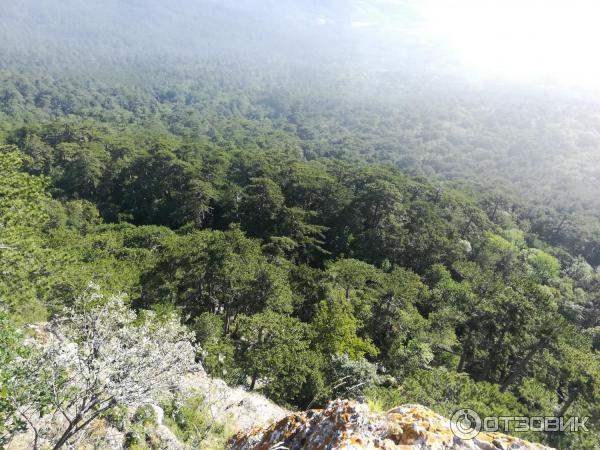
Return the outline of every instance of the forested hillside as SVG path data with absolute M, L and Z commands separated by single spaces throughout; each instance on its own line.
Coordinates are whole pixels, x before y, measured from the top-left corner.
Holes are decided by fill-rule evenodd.
M 43 43 L 39 37 L 62 26 L 48 8 L 41 8 L 33 23 L 26 6 L 0 5 L 4 20 L 11 23 L 0 63 L 0 262 L 1 342 L 14 342 L 13 326 L 44 321 L 73 306 L 92 281 L 104 296 L 126 293 L 126 304 L 137 311 L 152 309 L 158 322 L 174 313 L 194 335 L 199 360 L 210 374 L 260 392 L 284 406 L 303 409 L 336 398 L 365 398 L 382 407 L 418 402 L 446 415 L 468 406 L 483 415 L 590 416 L 589 433 L 530 433 L 525 437 L 563 448 L 595 449 L 600 445 L 600 359 L 600 225 L 600 110 L 596 103 L 556 93 L 476 86 L 449 75 L 441 80 L 430 71 L 399 67 L 376 70 L 365 61 L 336 60 L 308 72 L 301 61 L 274 54 L 256 60 L 262 46 L 252 39 L 252 53 L 237 50 L 261 25 L 226 42 L 232 53 L 209 46 L 220 16 L 231 27 L 230 4 L 197 15 L 214 26 L 187 47 L 179 48 L 178 36 L 147 53 L 140 53 L 144 38 L 123 44 L 120 24 L 127 16 L 115 17 L 113 39 L 100 42 L 82 21 L 87 40 L 64 33 Z M 0 400 L 0 437 L 11 431 L 11 406 Z M 12 361 L 18 351 L 8 345 L 0 351 L 0 362 Z M 358 55 L 358 48 L 337 31 L 334 37 Z M 11 371 L 0 366 L 0 380 L 10 389 Z M 109 1 L 100 12 L 87 10 L 88 18 L 112 12 Z M 80 16 L 73 1 L 68 17 Z M 20 43 L 20 31 L 35 30 Z M 150 16 L 169 16 L 150 7 Z M 185 13 L 168 22 L 181 25 Z

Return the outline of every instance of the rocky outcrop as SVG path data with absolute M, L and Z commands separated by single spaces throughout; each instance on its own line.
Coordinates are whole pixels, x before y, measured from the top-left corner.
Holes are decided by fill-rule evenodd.
M 326 409 L 309 411 L 290 415 L 268 427 L 257 427 L 247 432 L 239 433 L 229 440 L 227 449 L 232 450 L 292 450 L 379 449 L 462 450 L 549 450 L 549 448 L 500 433 L 480 433 L 474 439 L 463 440 L 453 434 L 449 420 L 424 407 L 417 405 L 408 405 L 396 408 L 386 413 L 371 413 L 366 405 L 347 401 L 338 400 L 330 403 Z
M 216 425 L 225 426 L 231 433 L 280 420 L 291 412 L 275 404 L 261 395 L 247 391 L 240 387 L 230 387 L 223 380 L 210 378 L 204 371 L 200 371 L 186 375 L 181 381 L 180 385 L 173 388 L 182 399 L 194 395 L 201 395 L 203 399 L 202 407 Z M 105 420 L 99 419 L 92 422 L 90 429 L 84 436 L 79 436 L 79 442 L 82 448 L 100 448 L 108 450 L 120 450 L 124 449 L 125 434 L 108 425 Z M 150 403 L 153 419 L 145 425 L 143 431 L 159 448 L 167 450 L 182 450 L 191 448 L 178 441 L 176 435 L 164 424 L 164 411 L 158 405 Z M 7 450 L 30 450 L 33 446 L 34 434 L 29 430 L 16 436 L 7 447 Z M 133 420 L 137 410 L 145 405 L 128 405 L 127 414 L 129 421 Z
M 233 431 L 243 430 L 260 425 L 270 424 L 287 416 L 290 412 L 255 392 L 249 392 L 241 387 L 230 387 L 222 380 L 209 377 L 204 373 L 198 372 L 185 377 L 181 389 L 189 395 L 200 393 L 204 399 L 205 407 L 209 412 L 211 417 L 218 423 L 227 423 L 229 428 Z
M 202 398 L 202 403 L 198 406 L 216 426 L 225 428 L 227 433 L 232 433 L 279 420 L 291 413 L 257 393 L 247 391 L 240 387 L 230 387 L 223 380 L 210 378 L 200 366 L 196 372 L 189 373 L 181 378 L 179 383 L 171 387 L 171 393 L 182 403 L 188 398 L 198 396 Z M 76 437 L 81 448 L 100 448 L 108 450 L 121 450 L 125 448 L 126 434 L 132 434 L 132 424 L 138 424 L 139 420 L 135 418 L 140 409 L 149 408 L 152 412 L 152 420 L 143 420 L 143 429 L 136 431 L 150 439 L 159 448 L 167 450 L 180 450 L 191 448 L 178 441 L 177 437 L 164 420 L 164 410 L 148 398 L 148 402 L 138 404 L 127 404 L 122 419 L 128 429 L 119 431 L 104 419 L 97 419 L 92 422 L 86 431 Z M 43 346 L 55 338 L 47 323 L 29 325 L 27 343 L 33 346 Z M 28 450 L 32 448 L 35 435 L 31 428 L 13 437 L 6 450 Z M 39 427 L 47 421 L 46 429 L 64 429 L 67 423 L 59 416 L 57 422 L 48 422 L 51 416 L 35 417 L 34 424 Z

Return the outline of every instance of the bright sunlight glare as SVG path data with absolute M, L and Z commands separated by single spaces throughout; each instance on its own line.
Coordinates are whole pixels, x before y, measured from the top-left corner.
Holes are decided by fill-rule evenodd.
M 590 88 L 600 89 L 600 1 L 596 0 L 419 0 L 417 8 L 424 19 L 425 32 L 432 37 L 439 39 L 468 67 L 476 70 L 482 75 L 507 78 L 514 80 L 543 80 Z

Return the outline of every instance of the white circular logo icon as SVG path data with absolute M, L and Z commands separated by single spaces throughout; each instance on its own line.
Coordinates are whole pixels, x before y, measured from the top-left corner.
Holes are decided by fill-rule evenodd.
M 482 423 L 480 416 L 474 411 L 470 409 L 461 409 L 452 414 L 450 427 L 454 435 L 464 440 L 470 440 L 476 437 L 479 433 L 481 431 Z

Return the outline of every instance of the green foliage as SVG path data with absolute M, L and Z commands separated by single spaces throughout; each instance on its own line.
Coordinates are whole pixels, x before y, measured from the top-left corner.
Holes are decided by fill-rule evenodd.
M 45 317 L 44 304 L 38 301 L 48 287 L 48 279 L 43 275 L 52 268 L 54 255 L 45 249 L 42 230 L 47 220 L 45 204 L 50 199 L 44 191 L 45 182 L 43 178 L 30 175 L 21 170 L 23 162 L 22 155 L 13 147 L 0 147 L 0 154 L 0 230 L 0 303 L 9 306 L 26 320 L 33 320 Z
M 279 186 L 272 180 L 268 178 L 251 178 L 243 192 L 239 207 L 239 219 L 241 224 L 251 235 L 258 236 L 266 236 L 272 234 L 277 226 L 277 220 L 284 205 L 284 197 Z
M 319 367 L 320 362 L 319 355 L 312 349 L 313 331 L 309 325 L 301 322 L 294 318 L 280 315 L 273 312 L 265 312 L 249 316 L 240 316 L 236 321 L 236 329 L 235 334 L 242 344 L 237 358 L 244 375 L 249 378 L 249 386 L 251 390 L 258 387 L 270 398 L 276 401 L 293 404 L 302 393 L 304 386 Z
M 10 315 L 0 309 L 0 448 L 6 445 L 10 437 L 17 431 L 22 431 L 26 429 L 26 424 L 16 411 L 15 404 L 11 401 L 13 396 L 19 394 L 15 391 L 21 390 L 22 386 L 14 386 L 17 381 L 17 370 L 15 366 L 15 359 L 27 357 L 27 351 L 21 342 L 22 337 L 13 326 Z
M 269 263 L 262 253 L 259 242 L 245 237 L 243 232 L 237 227 L 233 227 L 226 231 L 196 231 L 178 238 L 171 242 L 154 268 L 146 273 L 142 282 L 144 289 L 142 298 L 145 303 L 168 302 L 182 306 L 186 313 L 195 315 L 205 312 L 225 312 L 225 331 L 228 331 L 232 318 L 239 313 L 249 314 L 268 309 L 281 312 L 289 312 L 291 308 L 291 294 L 286 275 L 285 268 Z
M 197 394 L 186 399 L 173 401 L 164 406 L 165 418 L 165 423 L 175 434 L 179 438 L 181 442 L 193 448 L 201 448 L 209 450 L 213 450 L 224 449 L 226 440 L 231 432 L 227 429 L 227 424 L 216 422 L 212 417 L 210 411 L 210 405 L 201 394 Z
M 482 413 L 541 414 L 560 412 L 591 416 L 598 437 L 600 314 L 598 298 L 600 251 L 597 186 L 571 182 L 594 179 L 594 163 L 584 168 L 577 158 L 588 160 L 600 138 L 597 114 L 580 102 L 554 107 L 531 97 L 529 110 L 520 98 L 489 98 L 483 106 L 480 96 L 461 90 L 461 106 L 441 92 L 391 95 L 346 95 L 362 88 L 339 67 L 317 79 L 304 80 L 295 67 L 206 61 L 198 65 L 162 57 L 129 61 L 90 54 L 90 67 L 74 66 L 71 74 L 58 62 L 28 61 L 2 51 L 0 83 L 0 302 L 11 315 L 1 320 L 0 379 L 6 385 L 9 362 L 22 350 L 10 324 L 42 321 L 70 306 L 92 280 L 102 286 L 103 294 L 128 292 L 127 303 L 136 308 L 150 306 L 163 319 L 178 310 L 202 349 L 198 356 L 209 373 L 259 390 L 274 400 L 295 407 L 306 407 L 338 395 L 359 397 L 368 385 L 374 403 L 384 407 L 419 401 L 447 415 L 455 408 L 471 406 Z M 173 427 L 181 438 L 196 444 L 210 429 L 199 400 L 170 413 Z M 598 439 L 566 435 L 552 438 L 564 448 L 594 448 Z M 362 389 L 335 383 L 341 377 Z M 373 387 L 375 380 L 399 387 Z M 11 413 L 2 402 L 3 423 Z
M 528 256 L 527 261 L 539 281 L 543 283 L 547 283 L 557 278 L 561 267 L 559 261 L 554 257 L 541 250 L 536 249 L 532 249 L 531 253 Z
M 422 316 L 417 308 L 418 302 L 427 297 L 427 289 L 416 274 L 401 268 L 395 268 L 389 273 L 385 275 L 376 300 L 373 307 L 372 324 L 373 335 L 375 343 L 382 353 L 381 358 L 384 365 L 395 374 L 401 376 L 411 372 L 420 367 L 426 366 L 433 360 L 433 352 L 430 344 L 440 339 L 430 327 L 430 322 Z
M 353 308 L 350 302 L 341 295 L 336 296 L 318 303 L 314 319 L 313 325 L 317 334 L 317 347 L 323 354 L 346 354 L 355 359 L 361 358 L 366 354 L 372 356 L 376 356 L 379 351 L 371 342 L 358 336 L 358 332 L 360 324 L 353 314 Z
M 400 386 L 391 388 L 381 387 L 374 388 L 367 392 L 367 396 L 378 403 L 384 410 L 406 403 L 416 403 L 424 405 L 443 415 L 450 417 L 457 409 L 468 408 L 472 409 L 482 416 L 521 416 L 525 411 L 524 407 L 520 405 L 516 397 L 509 393 L 501 393 L 497 385 L 490 383 L 473 381 L 465 374 L 459 374 L 442 369 L 431 370 L 423 370 L 404 380 Z
M 195 333 L 197 341 L 201 349 L 201 360 L 203 368 L 212 376 L 229 380 L 237 378 L 233 365 L 233 361 L 235 348 L 229 337 L 225 335 L 224 328 L 224 323 L 221 316 L 208 312 L 204 312 L 195 318 L 190 327 Z
M 379 273 L 375 267 L 371 265 L 355 259 L 343 259 L 331 264 L 328 268 L 327 272 L 331 279 L 334 287 L 342 290 L 346 299 L 350 299 L 351 291 L 363 290 L 367 288 L 367 282 L 375 283 L 379 277 Z

